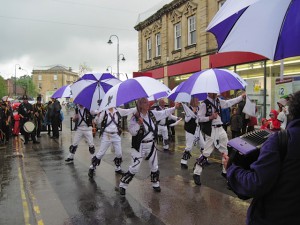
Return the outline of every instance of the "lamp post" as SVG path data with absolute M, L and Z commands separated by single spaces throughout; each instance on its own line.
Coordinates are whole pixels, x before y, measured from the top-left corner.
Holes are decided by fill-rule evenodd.
M 110 66 L 108 66 L 106 70 L 108 73 L 109 71 L 111 75 L 112 73 L 112 67 Z M 110 71 L 109 69 L 110 67 Z
M 110 40 L 106 43 L 111 44 L 113 43 L 111 39 L 113 37 L 117 38 L 117 78 L 120 79 L 119 68 L 120 56 L 123 55 L 122 61 L 125 61 L 125 58 L 123 54 L 119 54 L 119 39 L 117 35 L 110 35 L 109 39 Z
M 19 64 L 15 64 L 15 79 L 14 86 L 14 90 L 15 98 L 17 96 L 16 92 L 17 94 L 17 87 L 16 80 L 17 82 L 16 73 L 17 66 L 19 66 L 18 69 L 21 70 L 22 69 L 20 65 Z
M 25 94 L 28 95 L 29 93 L 28 94 L 29 90 L 28 91 L 29 87 L 29 81 L 27 76 L 29 75 L 27 70 L 23 68 L 20 69 L 26 72 L 26 75 L 25 73 L 24 77 L 26 80 L 26 89 Z

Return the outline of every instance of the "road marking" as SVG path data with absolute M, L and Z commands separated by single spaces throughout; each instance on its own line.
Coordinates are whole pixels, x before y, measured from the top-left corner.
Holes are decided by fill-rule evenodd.
M 23 157 L 20 158 L 18 166 L 18 175 L 20 183 L 21 196 L 22 200 L 23 210 L 25 225 L 30 225 L 29 221 L 30 217 L 28 203 L 32 203 L 31 204 L 33 208 L 33 213 L 36 221 L 38 225 L 44 225 L 42 218 L 41 220 L 41 215 L 39 205 L 38 207 L 37 201 L 30 188 L 30 184 L 28 184 L 24 178 L 25 176 L 24 167 L 23 154 L 23 150 L 21 142 L 22 142 L 18 135 L 15 141 L 15 149 L 18 155 L 22 155 Z M 28 199 L 26 196 L 26 190 L 28 194 L 27 193 Z

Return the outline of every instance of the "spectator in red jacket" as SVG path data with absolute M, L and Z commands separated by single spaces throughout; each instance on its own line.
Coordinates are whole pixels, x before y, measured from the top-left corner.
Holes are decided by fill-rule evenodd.
M 281 122 L 277 119 L 278 113 L 277 111 L 273 109 L 272 111 L 271 109 L 270 115 L 269 113 L 270 119 L 268 119 L 269 124 L 268 125 L 268 129 L 270 129 L 272 131 L 278 131 L 280 130 Z

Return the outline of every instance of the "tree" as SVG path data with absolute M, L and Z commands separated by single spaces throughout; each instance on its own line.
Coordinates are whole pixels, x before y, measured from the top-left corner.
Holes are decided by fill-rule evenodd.
M 86 62 L 83 62 L 83 63 L 79 65 L 79 75 L 80 77 L 86 73 L 86 72 L 91 71 L 92 71 L 92 68 L 87 65 Z
M 17 85 L 23 88 L 25 93 L 23 94 L 28 94 L 26 95 L 33 97 L 37 95 L 36 87 L 32 80 L 32 77 L 28 75 L 23 75 L 25 76 L 21 76 L 18 80 L 17 78 Z
M 1 86 L 0 91 L 0 97 L 6 96 L 8 92 L 6 82 L 4 78 L 0 75 L 0 88 Z

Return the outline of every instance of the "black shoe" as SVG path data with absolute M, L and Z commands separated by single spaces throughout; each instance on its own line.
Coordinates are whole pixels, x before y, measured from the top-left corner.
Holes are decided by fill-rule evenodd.
M 39 144 L 41 142 L 37 141 L 34 141 L 33 144 Z
M 122 187 L 120 187 L 119 190 L 120 195 L 125 196 L 126 194 L 126 189 Z
M 153 187 L 154 191 L 157 192 L 161 192 L 161 188 L 159 187 Z
M 221 175 L 223 177 L 226 179 L 227 179 L 227 173 L 222 172 Z
M 74 161 L 74 159 L 70 158 L 66 158 L 68 159 L 64 159 L 66 160 L 64 161 L 69 163 L 70 161 L 70 163 Z
M 186 164 L 181 163 L 181 168 L 184 169 L 188 169 L 188 165 Z
M 40 136 L 42 135 L 37 135 L 38 138 L 42 137 Z
M 126 173 L 125 172 L 121 169 L 114 172 L 117 174 L 118 174 L 122 175 Z
M 25 140 L 24 145 L 28 144 L 28 141 L 26 141 Z
M 195 184 L 200 186 L 201 185 L 200 176 L 201 175 L 193 174 L 194 184 L 195 182 Z
M 90 167 L 88 174 L 89 177 L 92 178 L 94 177 L 95 173 L 95 169 L 91 168 Z
M 164 149 L 164 151 L 169 151 L 169 149 Z

